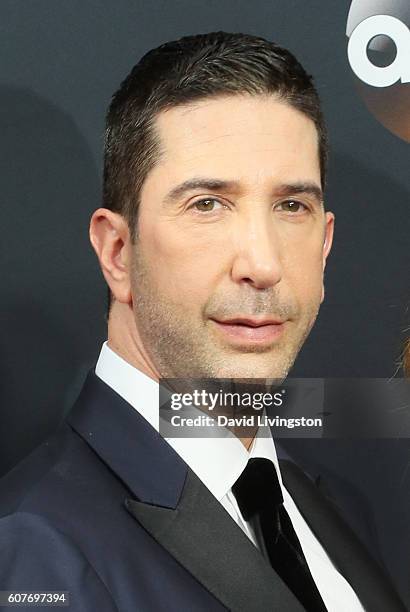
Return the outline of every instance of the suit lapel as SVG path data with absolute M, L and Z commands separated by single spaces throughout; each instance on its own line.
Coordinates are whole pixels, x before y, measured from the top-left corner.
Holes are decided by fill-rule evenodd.
M 125 507 L 141 526 L 226 607 L 234 612 L 280 610 L 291 612 L 304 612 L 301 605 L 260 553 L 216 499 L 172 448 L 147 422 L 139 413 L 90 370 L 80 394 L 67 419 L 68 424 L 84 439 L 128 488 L 129 494 L 124 501 Z
M 324 496 L 306 474 L 291 461 L 283 460 L 280 465 L 284 485 L 296 502 L 301 513 L 337 568 L 356 592 L 365 609 L 374 612 L 405 612 L 405 607 L 399 599 L 387 576 L 367 552 L 364 546 L 350 528 L 342 519 L 333 502 Z
M 189 469 L 182 497 L 178 505 L 174 510 L 152 506 L 130 499 L 126 500 L 126 508 L 154 538 L 165 548 L 219 600 L 230 610 L 237 612 L 265 612 L 269 610 L 286 610 L 290 612 L 302 612 L 303 608 L 243 532 L 193 472 Z

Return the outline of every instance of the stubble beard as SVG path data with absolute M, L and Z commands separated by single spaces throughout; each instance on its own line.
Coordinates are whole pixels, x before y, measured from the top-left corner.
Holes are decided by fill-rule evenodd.
M 255 355 L 268 352 L 266 348 L 257 347 L 244 349 L 238 359 L 238 350 L 227 346 L 224 350 L 213 341 L 209 327 L 210 321 L 204 318 L 199 323 L 200 327 L 196 328 L 184 312 L 183 305 L 172 302 L 152 280 L 152 276 L 140 249 L 136 246 L 132 269 L 133 309 L 135 322 L 145 349 L 161 378 L 211 378 L 236 378 L 251 379 L 256 377 L 282 380 L 286 378 L 317 317 L 319 304 L 310 304 L 299 317 L 298 321 L 290 324 L 298 327 L 291 336 L 282 339 L 274 347 L 269 349 L 269 357 L 266 356 L 264 366 L 261 371 L 261 357 L 255 362 Z

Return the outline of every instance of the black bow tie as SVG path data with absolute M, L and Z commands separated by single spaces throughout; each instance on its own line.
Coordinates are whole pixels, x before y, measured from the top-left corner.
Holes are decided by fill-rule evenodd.
M 267 553 L 272 566 L 286 584 L 299 600 L 308 612 L 326 612 L 326 608 L 310 572 L 300 544 L 288 514 L 284 507 L 282 493 L 274 464 L 269 459 L 259 458 L 254 458 L 249 460 L 245 469 L 232 488 L 244 520 L 259 523 Z

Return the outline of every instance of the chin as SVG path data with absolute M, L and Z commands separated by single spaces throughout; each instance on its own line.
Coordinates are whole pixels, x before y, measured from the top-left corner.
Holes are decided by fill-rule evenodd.
M 252 379 L 272 379 L 280 381 L 284 380 L 287 376 L 292 364 L 287 362 L 276 364 L 272 368 L 272 363 L 268 364 L 260 364 L 252 363 L 252 359 L 250 359 L 248 354 L 245 359 L 249 362 L 245 364 L 243 362 L 236 365 L 224 366 L 218 373 L 217 378 Z

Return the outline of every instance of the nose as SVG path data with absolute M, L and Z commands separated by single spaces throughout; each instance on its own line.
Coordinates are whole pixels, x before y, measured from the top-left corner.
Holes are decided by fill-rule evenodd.
M 237 228 L 237 233 L 234 238 L 235 246 L 235 256 L 232 268 L 232 278 L 235 282 L 251 284 L 254 288 L 263 289 L 275 286 L 282 279 L 282 269 L 279 250 L 279 242 L 276 229 L 269 214 L 262 214 L 260 210 L 249 218 L 243 219 L 241 224 Z

